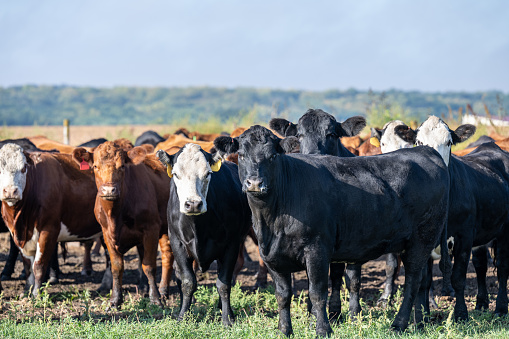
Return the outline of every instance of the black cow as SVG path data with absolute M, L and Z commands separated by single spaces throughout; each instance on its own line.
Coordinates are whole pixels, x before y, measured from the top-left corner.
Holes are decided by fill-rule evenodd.
M 478 138 L 479 139 L 467 145 L 466 149 L 471 148 L 473 148 L 485 143 L 493 142 L 496 141 L 492 138 L 486 135 L 482 135 L 482 136 Z
M 342 123 L 338 123 L 334 117 L 320 109 L 309 109 L 299 120 L 297 125 L 294 124 L 284 119 L 276 118 L 270 121 L 269 126 L 278 133 L 286 137 L 285 144 L 296 141 L 287 137 L 298 136 L 298 142 L 301 154 L 324 154 L 333 155 L 341 157 L 354 157 L 354 155 L 341 144 L 341 137 L 349 137 L 358 135 L 366 125 L 366 121 L 364 117 L 356 116 L 348 119 Z M 345 270 L 345 263 L 330 263 L 331 295 L 329 303 L 329 320 L 338 320 L 341 312 L 341 302 L 340 291 L 342 283 L 342 277 Z M 360 265 L 353 265 L 349 264 L 347 268 L 347 273 L 350 296 L 350 309 L 352 317 L 357 315 L 361 309 L 359 301 L 360 279 Z
M 462 157 L 451 155 L 451 145 L 464 141 L 475 133 L 475 126 L 469 125 L 462 125 L 452 132 L 444 121 L 431 115 L 416 131 L 410 129 L 400 130 L 396 127 L 395 132 L 405 138 L 412 138 L 417 145 L 432 145 L 439 151 L 448 167 L 451 181 L 449 214 L 448 219 L 448 236 L 454 237 L 452 283 L 456 295 L 455 319 L 468 319 L 468 313 L 464 298 L 467 268 L 472 247 L 483 245 L 496 238 L 498 242 L 496 260 L 499 285 L 495 314 L 507 314 L 508 310 L 507 289 L 507 280 L 509 273 L 509 154 L 502 150 L 494 143 L 486 143 L 481 145 L 474 151 Z M 474 259 L 479 284 L 476 309 L 488 308 L 489 301 L 485 283 L 485 274 Z M 485 256 L 486 250 L 482 249 L 473 255 Z
M 105 142 L 108 141 L 107 139 L 103 138 L 96 138 L 98 139 L 93 139 L 84 143 L 81 144 L 76 147 L 87 147 L 91 148 L 96 147 Z
M 180 151 L 173 155 L 169 155 L 160 149 L 157 154 L 162 163 L 167 166 L 168 174 L 172 177 L 167 211 L 170 240 L 181 281 L 177 281 L 181 297 L 180 320 L 189 309 L 193 294 L 198 286 L 192 264 L 194 258 L 202 271 L 206 271 L 215 259 L 218 263 L 218 277 L 216 283 L 222 306 L 222 320 L 224 325 L 231 325 L 235 319 L 230 304 L 230 293 L 233 273 L 237 257 L 251 224 L 251 214 L 238 175 L 237 165 L 226 161 L 222 163 L 219 156 L 214 156 L 204 151 L 197 144 L 186 144 Z
M 279 328 L 286 336 L 292 333 L 290 314 L 291 288 L 291 272 L 306 269 L 309 281 L 309 291 L 314 313 L 317 317 L 317 335 L 329 335 L 332 331 L 326 313 L 329 262 L 349 262 L 362 263 L 376 258 L 385 253 L 401 252 L 405 267 L 405 289 L 403 302 L 392 326 L 400 331 L 407 327 L 411 309 L 418 295 L 415 309 L 417 323 L 422 320 L 421 306 L 427 311 L 427 288 L 420 277 L 426 274 L 426 263 L 433 248 L 440 242 L 446 252 L 445 226 L 448 203 L 449 179 L 446 166 L 438 153 L 429 147 L 417 147 L 390 154 L 373 157 L 340 158 L 335 156 L 291 154 L 286 156 L 278 138 L 263 126 L 253 126 L 237 138 L 221 137 L 215 140 L 214 145 L 222 153 L 239 153 L 239 175 L 253 215 L 253 226 L 259 241 L 260 253 L 271 273 L 276 285 L 276 296 L 279 308 Z
M 151 130 L 147 131 L 146 131 L 139 136 L 136 140 L 135 142 L 135 146 L 140 146 L 143 144 L 148 144 L 153 145 L 155 148 L 157 144 L 165 140 L 165 139 L 156 132 Z

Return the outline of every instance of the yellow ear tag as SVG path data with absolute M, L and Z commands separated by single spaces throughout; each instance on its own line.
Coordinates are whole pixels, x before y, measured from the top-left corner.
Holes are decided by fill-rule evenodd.
M 371 137 L 370 140 L 370 142 L 373 146 L 380 147 L 380 143 L 379 139 L 375 137 Z
M 172 178 L 173 174 L 172 176 L 172 166 L 168 165 L 167 166 L 167 173 L 170 178 Z
M 222 164 L 222 162 L 223 161 L 219 160 L 217 162 L 212 165 L 211 166 L 211 170 L 214 172 L 220 171 L 219 170 Z

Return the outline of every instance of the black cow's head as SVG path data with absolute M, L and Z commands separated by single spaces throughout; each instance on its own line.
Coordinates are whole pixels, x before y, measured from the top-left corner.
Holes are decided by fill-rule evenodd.
M 271 189 L 272 183 L 276 174 L 276 167 L 280 157 L 279 156 L 285 153 L 285 143 L 266 128 L 258 125 L 254 125 L 237 138 L 225 137 L 227 136 L 215 138 L 214 144 L 215 148 L 222 154 L 230 154 L 238 152 L 239 176 L 242 183 L 243 191 L 247 192 L 256 196 L 263 196 Z
M 347 136 L 356 136 L 366 125 L 365 118 L 360 116 L 351 117 L 342 123 L 338 123 L 334 117 L 320 109 L 309 109 L 299 120 L 298 124 L 296 125 L 284 119 L 272 119 L 269 127 L 286 137 L 293 136 L 299 137 L 300 145 L 300 151 L 304 154 L 321 154 L 340 155 L 340 138 Z

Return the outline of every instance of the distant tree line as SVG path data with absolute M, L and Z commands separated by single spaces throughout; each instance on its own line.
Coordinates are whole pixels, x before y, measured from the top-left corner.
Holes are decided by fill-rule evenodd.
M 379 124 L 382 120 L 373 118 L 373 114 L 410 118 L 421 121 L 431 114 L 457 119 L 470 103 L 474 113 L 484 115 L 487 107 L 493 116 L 507 116 L 505 108 L 509 102 L 509 95 L 498 91 L 478 92 L 424 92 L 391 90 L 383 92 L 361 91 L 353 89 L 320 91 L 285 90 L 246 88 L 189 87 L 184 88 L 144 87 L 125 87 L 103 88 L 60 86 L 45 86 L 28 85 L 0 88 L 0 122 L 4 125 L 60 125 L 65 118 L 70 119 L 73 125 L 165 124 L 183 121 L 193 122 L 213 118 L 222 121 L 242 121 L 243 117 L 255 114 L 254 121 L 265 123 L 272 117 L 281 116 L 296 121 L 308 108 L 320 108 L 334 115 L 341 120 L 353 115 L 364 115 L 372 118 L 372 123 Z

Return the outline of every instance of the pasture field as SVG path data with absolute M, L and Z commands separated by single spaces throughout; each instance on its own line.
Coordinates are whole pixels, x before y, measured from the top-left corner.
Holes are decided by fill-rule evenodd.
M 80 276 L 82 248 L 76 243 L 67 244 L 68 254 L 66 260 L 60 255 L 60 284 L 45 287 L 40 296 L 34 299 L 22 297 L 24 282 L 16 279 L 22 271 L 22 264 L 18 262 L 13 276 L 14 280 L 1 282 L 4 289 L 0 298 L 0 338 L 135 338 L 283 338 L 277 328 L 277 306 L 273 287 L 269 276 L 269 286 L 262 290 L 253 290 L 258 265 L 256 249 L 248 239 L 246 246 L 252 261 L 246 263 L 232 292 L 232 304 L 237 320 L 232 328 L 224 328 L 221 323 L 220 312 L 217 308 L 218 296 L 215 287 L 216 269 L 215 264 L 202 276 L 192 309 L 192 314 L 181 323 L 175 320 L 179 305 L 176 283 L 172 280 L 170 297 L 163 308 L 150 305 L 137 289 L 137 257 L 133 249 L 126 256 L 126 270 L 124 276 L 124 304 L 120 310 L 107 311 L 109 295 L 99 295 L 94 291 L 99 287 L 105 264 L 103 255 L 92 258 L 94 273 L 89 277 Z M 497 318 L 488 312 L 473 311 L 476 291 L 475 274 L 471 264 L 469 268 L 466 293 L 471 320 L 466 323 L 456 323 L 451 320 L 453 303 L 450 297 L 437 297 L 439 309 L 432 311 L 431 323 L 420 331 L 413 325 L 402 335 L 393 332 L 389 327 L 401 302 L 401 289 L 396 298 L 396 302 L 386 309 L 378 308 L 375 303 L 381 292 L 384 276 L 384 261 L 376 260 L 363 265 L 361 300 L 363 308 L 362 317 L 357 321 L 351 321 L 346 314 L 343 323 L 333 326 L 336 338 L 443 338 L 509 338 L 509 317 Z M 294 298 L 292 304 L 292 320 L 296 338 L 315 338 L 315 319 L 307 313 L 307 282 L 304 272 L 294 274 Z M 497 288 L 496 273 L 491 265 L 488 274 L 488 286 L 490 294 L 490 307 L 493 312 Z M 0 234 L 0 269 L 7 256 L 5 245 L 8 239 L 6 234 Z M 441 279 L 439 271 L 435 266 L 435 280 L 437 292 L 441 290 Z M 348 310 L 348 294 L 343 290 L 343 310 Z M 398 285 L 403 284 L 404 279 L 401 274 L 397 281 Z M 160 274 L 160 257 L 159 262 L 158 281 Z

